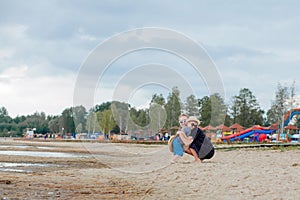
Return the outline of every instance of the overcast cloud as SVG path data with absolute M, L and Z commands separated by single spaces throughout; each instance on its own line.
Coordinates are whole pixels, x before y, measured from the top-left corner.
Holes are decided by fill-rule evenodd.
M 25 1 L 9 0 L 0 0 L 0 105 L 7 108 L 11 116 L 31 114 L 37 111 L 49 114 L 60 114 L 64 109 L 73 105 L 73 95 L 76 79 L 81 66 L 97 46 L 116 34 L 137 28 L 150 27 L 160 27 L 174 30 L 186 35 L 200 44 L 207 52 L 216 65 L 223 81 L 227 104 L 233 95 L 237 95 L 240 89 L 246 87 L 254 93 L 263 109 L 269 109 L 271 101 L 274 97 L 278 82 L 290 86 L 295 79 L 296 94 L 300 94 L 300 84 L 298 80 L 300 69 L 300 25 L 299 2 L 290 0 L 284 1 L 269 0 L 257 1 L 183 1 L 108 1 L 50 0 L 46 1 L 32 0 Z M 119 81 L 126 90 L 133 91 L 130 97 L 134 106 L 143 106 L 149 102 L 152 94 L 159 92 L 164 92 L 166 96 L 169 91 L 166 87 L 156 85 L 141 87 L 135 85 L 134 78 L 124 82 L 120 81 L 129 69 L 144 64 L 154 63 L 173 67 L 174 73 L 181 73 L 183 77 L 187 77 L 191 66 L 175 57 L 165 53 L 150 51 L 144 51 L 125 56 L 113 63 L 102 78 L 105 83 L 100 84 L 101 90 L 96 91 L 95 103 L 101 103 L 110 99 L 114 91 L 114 85 Z M 209 94 L 203 79 L 200 83 L 196 76 L 190 75 L 190 80 L 196 96 L 200 98 Z M 164 73 L 155 73 L 155 80 L 170 78 L 170 83 L 175 82 Z M 183 45 L 170 40 L 161 42 L 174 42 L 179 48 Z M 140 74 L 140 79 L 145 79 L 145 74 Z

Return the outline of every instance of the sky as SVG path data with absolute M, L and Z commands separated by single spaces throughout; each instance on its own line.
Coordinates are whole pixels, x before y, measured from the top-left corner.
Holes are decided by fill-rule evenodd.
M 159 50 L 160 46 L 182 50 L 184 55 L 204 58 L 210 62 L 205 69 L 210 73 L 214 72 L 216 82 L 221 81 L 226 104 L 230 104 L 234 95 L 238 95 L 240 89 L 245 88 L 251 89 L 262 109 L 268 110 L 275 95 L 278 84 L 289 86 L 295 81 L 296 94 L 300 95 L 300 83 L 298 79 L 300 70 L 300 26 L 299 1 L 260 0 L 196 1 L 155 1 L 127 1 L 115 0 L 105 1 L 91 0 L 87 1 L 73 0 L 50 0 L 46 1 L 32 0 L 25 1 L 17 0 L 0 0 L 0 107 L 5 106 L 10 116 L 25 115 L 41 112 L 51 115 L 61 114 L 64 109 L 85 101 L 88 106 L 112 100 L 123 100 L 137 107 L 146 107 L 154 93 L 163 93 L 166 98 L 173 86 L 178 86 L 182 94 L 182 100 L 192 93 L 198 98 L 211 94 L 210 83 L 204 72 L 199 74 L 191 64 L 181 56 L 165 50 Z M 148 44 L 152 45 L 154 40 L 158 46 L 154 49 L 140 49 L 126 53 L 124 44 Z M 201 54 L 194 55 L 195 51 L 178 38 L 185 36 L 204 50 Z M 147 31 L 142 32 L 133 30 L 144 30 L 150 27 L 163 30 L 163 33 L 146 38 Z M 104 67 L 104 59 L 115 54 L 114 60 Z M 83 70 L 90 65 L 88 74 Z M 134 35 L 125 35 L 132 30 Z M 171 30 L 175 37 L 168 34 Z M 118 36 L 127 36 L 118 40 Z

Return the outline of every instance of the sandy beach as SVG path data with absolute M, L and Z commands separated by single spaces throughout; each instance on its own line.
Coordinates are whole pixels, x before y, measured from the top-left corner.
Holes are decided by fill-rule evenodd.
M 291 150 L 285 149 L 274 150 L 269 148 L 218 150 L 212 160 L 194 164 L 192 156 L 185 155 L 174 164 L 170 164 L 171 154 L 166 145 L 119 144 L 103 143 L 23 141 L 17 141 L 9 139 L 0 139 L 0 199 L 7 199 L 300 199 L 300 150 L 299 146 Z

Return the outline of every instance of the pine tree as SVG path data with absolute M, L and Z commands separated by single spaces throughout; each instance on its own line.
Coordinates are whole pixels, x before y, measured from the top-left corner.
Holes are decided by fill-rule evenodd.
M 169 129 L 174 126 L 178 125 L 178 117 L 181 113 L 182 111 L 181 107 L 180 92 L 178 88 L 176 87 L 174 87 L 169 95 L 167 99 L 167 102 L 165 108 L 167 116 L 165 128 Z
M 233 104 L 231 108 L 231 113 L 233 117 L 234 122 L 236 122 L 240 124 L 245 127 L 249 127 L 255 125 L 262 125 L 263 123 L 263 110 L 262 110 L 257 102 L 256 98 L 249 89 L 245 88 L 244 88 L 242 89 L 241 89 L 238 96 L 234 96 L 233 99 Z
M 185 106 L 185 110 L 186 114 L 188 114 L 190 116 L 197 116 L 198 118 L 199 114 L 199 104 L 198 99 L 196 99 L 195 95 L 191 94 L 193 95 L 188 96 L 186 99 Z
M 272 102 L 271 107 L 268 111 L 267 113 L 268 121 L 270 124 L 277 123 L 281 124 L 282 122 L 282 117 L 284 116 L 288 109 L 286 102 L 289 96 L 288 88 L 285 86 L 283 86 L 279 83 L 277 87 L 277 90 L 275 94 L 275 100 Z

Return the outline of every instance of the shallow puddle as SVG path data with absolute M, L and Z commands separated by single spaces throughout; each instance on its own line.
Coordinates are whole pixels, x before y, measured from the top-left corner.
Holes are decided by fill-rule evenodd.
M 40 146 L 36 146 L 20 145 L 10 145 L 12 146 L 8 145 L 0 145 L 1 150 L 2 149 L 9 148 L 18 148 L 22 149 L 31 148 L 46 149 L 54 149 L 54 147 Z
M 50 157 L 67 158 L 73 158 L 88 157 L 85 155 L 81 155 L 68 153 L 54 152 L 47 152 L 29 151 L 0 151 L 0 155 L 7 155 L 24 156 L 42 157 Z
M 39 167 L 54 166 L 53 164 L 49 164 L 35 163 L 20 163 L 4 162 L 0 162 L 0 168 L 7 167 L 33 167 L 31 166 L 35 167 Z
M 43 167 L 58 167 L 59 165 L 50 164 L 34 163 L 20 163 L 4 162 L 0 162 L 0 171 L 5 172 L 18 172 L 22 173 L 27 172 L 31 172 L 35 171 L 32 169 Z
M 41 146 L 36 146 L 36 148 L 41 149 L 55 149 L 53 147 L 49 147 Z
M 10 145 L 12 146 L 6 145 L 0 145 L 0 148 L 20 148 L 25 149 L 26 148 L 30 148 L 30 146 L 24 145 Z

